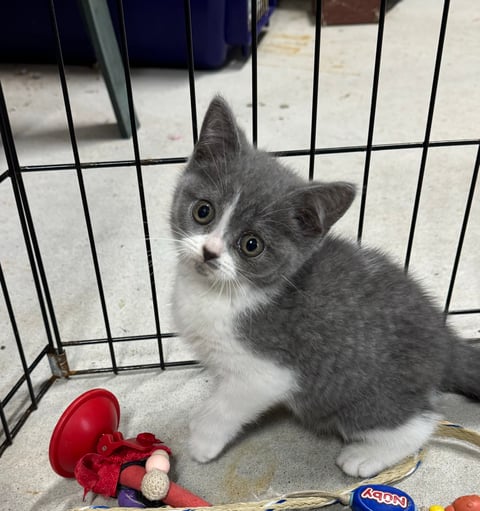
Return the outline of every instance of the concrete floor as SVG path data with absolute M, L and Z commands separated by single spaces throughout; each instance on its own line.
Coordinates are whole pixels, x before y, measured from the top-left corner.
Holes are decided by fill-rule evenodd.
M 74 398 L 90 388 L 103 387 L 115 393 L 122 407 L 120 430 L 127 436 L 150 430 L 174 449 L 176 480 L 213 503 L 244 501 L 305 489 L 335 490 L 355 482 L 341 474 L 334 461 L 340 445 L 336 440 L 314 438 L 281 412 L 273 413 L 251 429 L 219 460 L 204 466 L 191 461 L 186 450 L 188 416 L 209 390 L 208 375 L 198 368 L 70 378 L 55 383 L 0 460 L 2 510 L 64 511 L 82 505 L 82 491 L 76 481 L 63 479 L 50 470 L 48 454 L 49 437 L 61 413 Z M 26 174 L 25 180 L 63 341 L 105 337 L 75 173 L 68 171 Z M 148 334 L 155 332 L 135 173 L 132 168 L 114 168 L 84 173 L 113 335 Z M 284 0 L 273 16 L 258 52 L 259 100 L 259 146 L 271 150 L 308 148 L 309 136 L 314 27 L 308 14 L 309 1 Z M 424 134 L 441 10 L 438 0 L 404 0 L 387 14 L 374 143 L 422 141 Z M 317 146 L 353 145 L 366 143 L 377 26 L 327 27 L 323 29 Z M 431 149 L 429 153 L 412 260 L 413 270 L 440 304 L 444 303 L 476 153 L 476 146 Z M 73 162 L 60 88 L 55 68 L 17 65 L 0 67 L 21 165 Z M 432 140 L 479 138 L 480 10 L 471 0 L 452 1 L 432 132 Z M 142 125 L 139 134 L 141 158 L 187 156 L 192 148 L 187 74 L 185 70 L 135 69 L 133 75 L 135 105 Z M 365 242 L 385 249 L 401 262 L 404 258 L 421 152 L 412 150 L 373 153 L 364 234 Z M 118 138 L 105 86 L 97 72 L 84 68 L 69 68 L 68 79 L 82 162 L 133 158 L 131 143 Z M 46 342 L 9 182 L 0 185 L 0 255 L 29 363 Z M 418 505 L 447 504 L 460 495 L 480 492 L 480 453 L 471 448 L 434 441 L 422 469 L 398 486 L 410 493 Z M 163 331 L 175 330 L 169 311 L 169 295 L 174 256 L 167 223 L 171 194 L 180 165 L 143 168 Z M 213 94 L 219 90 L 231 103 L 247 133 L 251 133 L 250 64 L 233 61 L 220 71 L 196 73 L 197 96 L 200 119 Z M 451 308 L 480 308 L 480 203 L 477 190 Z M 22 371 L 3 304 L 0 308 L 0 396 L 5 396 Z M 363 153 L 317 157 L 317 178 L 362 181 Z M 480 405 L 450 394 L 442 399 L 446 418 L 480 431 Z M 108 366 L 108 348 L 99 345 L 66 350 L 72 370 Z M 118 345 L 118 364 L 150 363 L 158 359 L 153 341 Z M 452 324 L 466 337 L 479 337 L 479 316 L 457 317 Z M 347 236 L 356 236 L 359 199 L 336 229 Z M 185 360 L 192 355 L 179 338 L 166 343 L 166 360 Z M 28 399 L 22 389 L 4 410 L 13 421 Z M 33 382 L 36 387 L 50 374 L 46 362 L 35 370 Z M 307 157 L 287 160 L 300 174 L 307 176 Z M 114 505 L 116 501 L 96 497 L 93 503 Z M 0 153 L 0 169 L 6 169 L 5 157 Z

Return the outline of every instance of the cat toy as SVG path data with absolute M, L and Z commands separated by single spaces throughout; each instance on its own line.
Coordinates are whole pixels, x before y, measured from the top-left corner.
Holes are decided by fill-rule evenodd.
M 338 503 L 351 507 L 352 511 L 480 511 L 480 495 L 463 496 L 457 499 L 450 505 L 445 508 L 435 505 L 428 507 L 417 507 L 411 497 L 406 493 L 390 485 L 405 479 L 416 471 L 424 459 L 425 451 L 421 450 L 416 454 L 409 457 L 398 464 L 382 472 L 373 478 L 363 481 L 356 485 L 336 492 L 312 491 L 305 491 L 288 493 L 273 499 L 253 502 L 244 502 L 206 507 L 190 507 L 176 510 L 180 511 L 279 511 L 316 509 Z M 435 437 L 454 439 L 480 447 L 480 434 L 449 422 L 441 421 L 438 426 Z M 87 511 L 95 507 L 83 507 L 74 509 L 70 511 Z M 127 508 L 111 508 L 110 511 L 127 511 Z
M 49 449 L 49 457 L 51 465 L 55 472 L 64 477 L 75 477 L 84 489 L 84 497 L 89 491 L 109 497 L 117 497 L 119 505 L 129 507 L 144 507 L 162 502 L 173 507 L 209 507 L 209 503 L 170 480 L 168 474 L 170 467 L 169 457 L 171 450 L 151 433 L 141 433 L 134 438 L 124 439 L 122 433 L 117 430 L 120 418 L 120 408 L 116 397 L 110 392 L 104 389 L 93 389 L 82 394 L 70 404 L 60 418 L 52 434 Z
M 429 507 L 429 511 L 480 511 L 480 495 L 470 495 L 468 496 L 463 496 L 457 499 L 450 505 L 445 508 L 445 509 L 437 505 Z
M 175 511 L 231 511 L 275 511 L 279 509 L 291 510 L 302 509 L 313 509 L 336 503 L 351 507 L 351 511 L 480 511 L 480 495 L 474 495 L 462 496 L 446 507 L 435 505 L 425 508 L 418 508 L 411 497 L 406 493 L 394 487 L 385 485 L 367 484 L 358 487 L 354 490 L 347 493 L 339 494 L 324 492 L 298 492 L 286 495 L 281 498 L 270 501 L 251 503 L 241 503 L 216 506 L 205 508 L 201 507 L 184 509 Z M 70 511 L 86 511 L 96 507 L 82 507 Z M 110 511 L 126 511 L 128 508 L 110 508 Z M 318 499 L 326 499 L 323 503 Z

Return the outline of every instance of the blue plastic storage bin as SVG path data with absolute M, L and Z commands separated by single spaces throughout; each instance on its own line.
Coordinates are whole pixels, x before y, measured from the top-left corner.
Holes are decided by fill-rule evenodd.
M 130 60 L 133 65 L 146 66 L 183 67 L 187 65 L 187 51 L 183 2 L 179 0 L 123 0 Z M 205 69 L 218 68 L 224 64 L 230 47 L 241 46 L 246 54 L 251 43 L 249 13 L 250 0 L 191 0 L 192 29 L 195 67 Z M 55 51 L 48 2 L 35 0 L 25 0 L 21 2 L 5 2 L 0 8 L 0 61 L 23 63 L 55 63 Z M 94 52 L 76 0 L 55 2 L 57 17 L 65 62 L 69 64 L 92 64 L 95 60 Z M 259 0 L 257 32 L 266 24 L 277 0 Z M 114 26 L 118 28 L 118 17 L 115 2 L 108 0 Z

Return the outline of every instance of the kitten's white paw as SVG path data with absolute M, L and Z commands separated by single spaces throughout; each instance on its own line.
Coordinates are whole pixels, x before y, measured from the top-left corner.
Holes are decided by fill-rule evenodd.
M 218 427 L 208 421 L 202 420 L 193 420 L 190 425 L 190 432 L 189 449 L 191 457 L 196 461 L 202 463 L 206 463 L 212 460 L 218 456 L 224 448 L 227 442 L 223 437 Z
M 418 451 L 430 437 L 436 426 L 439 416 L 433 412 L 429 412 L 413 417 L 405 423 L 395 428 L 383 430 L 381 429 L 371 430 L 357 436 L 363 439 L 344 446 L 337 460 L 337 464 L 348 475 L 365 478 L 375 475 L 386 468 L 390 467 Z
M 390 465 L 390 463 L 384 459 L 383 454 L 379 448 L 365 443 L 353 443 L 343 447 L 337 460 L 337 465 L 348 475 L 355 477 L 368 478 L 377 474 Z
M 207 463 L 217 457 L 223 449 L 224 445 L 215 445 L 210 443 L 208 439 L 199 437 L 198 435 L 192 435 L 190 439 L 189 446 L 191 457 L 196 461 L 200 463 Z

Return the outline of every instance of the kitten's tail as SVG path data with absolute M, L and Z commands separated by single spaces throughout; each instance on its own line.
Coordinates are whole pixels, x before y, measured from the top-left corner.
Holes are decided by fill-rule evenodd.
M 474 347 L 458 341 L 453 347 L 451 360 L 449 362 L 444 378 L 443 387 L 444 391 L 462 394 L 480 401 L 480 348 Z

